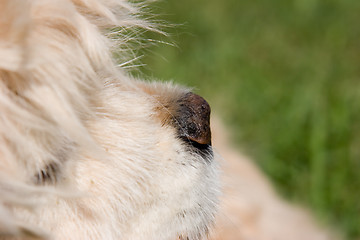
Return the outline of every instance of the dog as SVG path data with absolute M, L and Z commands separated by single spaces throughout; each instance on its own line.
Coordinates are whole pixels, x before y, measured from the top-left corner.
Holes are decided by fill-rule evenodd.
M 224 136 L 225 131 L 218 119 L 213 120 L 213 142 L 210 129 L 210 107 L 206 101 L 186 88 L 169 83 L 151 83 L 135 79 L 123 68 L 131 61 L 132 53 L 128 46 L 133 34 L 140 30 L 159 31 L 155 25 L 141 19 L 143 5 L 125 0 L 1 0 L 0 5 L 0 239 L 103 239 L 150 240 L 196 240 L 210 238 L 218 240 L 322 240 L 339 239 L 332 233 L 318 225 L 305 210 L 287 203 L 277 196 L 265 177 L 250 160 L 232 149 Z M 219 161 L 222 165 L 222 175 L 219 171 Z
M 1 0 L 0 8 L 0 238 L 5 239 L 149 239 L 159 240 L 182 239 L 205 239 L 214 220 L 217 209 L 219 192 L 218 162 L 211 146 L 211 133 L 209 123 L 210 107 L 206 101 L 186 88 L 172 84 L 150 83 L 135 79 L 122 67 L 126 62 L 116 63 L 115 58 L 127 56 L 128 31 L 157 30 L 152 24 L 139 18 L 142 5 L 124 0 Z

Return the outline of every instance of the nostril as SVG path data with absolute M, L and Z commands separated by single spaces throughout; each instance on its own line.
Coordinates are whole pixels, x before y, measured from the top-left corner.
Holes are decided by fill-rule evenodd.
M 178 101 L 179 105 L 176 115 L 175 119 L 177 123 L 180 137 L 185 137 L 188 139 L 201 145 L 211 145 L 210 115 L 211 109 L 209 105 L 206 100 L 199 96 L 193 93 L 189 92 L 182 97 Z

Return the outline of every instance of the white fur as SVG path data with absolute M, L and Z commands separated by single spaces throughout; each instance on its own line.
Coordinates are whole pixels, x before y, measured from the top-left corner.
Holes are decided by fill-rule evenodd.
M 121 0 L 1 0 L 0 5 L 0 237 L 35 237 L 57 239 L 151 239 L 162 240 L 183 238 L 198 239 L 205 237 L 214 217 L 218 193 L 217 170 L 216 161 L 204 158 L 186 148 L 185 143 L 177 138 L 175 129 L 162 119 L 168 110 L 163 107 L 174 102 L 189 90 L 180 87 L 158 84 L 151 85 L 133 79 L 122 69 L 117 68 L 110 49 L 126 46 L 127 37 L 111 40 L 107 31 L 116 27 L 117 31 L 134 27 L 153 29 L 152 25 L 137 18 L 140 6 Z M 44 173 L 44 168 L 49 167 L 57 173 L 48 178 Z

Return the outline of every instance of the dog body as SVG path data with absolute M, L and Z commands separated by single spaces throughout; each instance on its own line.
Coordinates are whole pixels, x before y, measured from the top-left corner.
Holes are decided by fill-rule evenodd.
M 266 177 L 252 160 L 237 151 L 228 140 L 227 132 L 219 119 L 215 118 L 212 121 L 212 127 L 214 138 L 213 145 L 217 152 L 218 150 L 224 159 L 222 162 L 222 174 L 223 193 L 220 200 L 220 204 L 213 237 L 212 240 L 321 240 L 338 240 L 342 239 L 335 230 L 330 231 L 316 221 L 309 211 L 302 207 L 287 202 L 278 195 Z
M 210 131 L 201 129 L 209 116 L 196 126 L 196 120 L 187 122 L 194 114 L 192 106 L 200 103 L 203 108 L 209 108 L 202 99 L 186 89 L 166 84 L 149 84 L 135 80 L 115 64 L 111 50 L 127 45 L 125 37 L 112 40 L 112 35 L 119 35 L 131 28 L 152 29 L 151 25 L 140 20 L 137 16 L 139 7 L 126 1 L 68 0 L 2 0 L 0 4 L 0 210 L 0 236 L 34 237 L 60 239 L 198 239 L 205 237 L 213 220 L 216 209 L 218 191 L 217 168 L 209 143 Z M 190 132 L 190 125 L 195 123 L 196 132 Z M 117 28 L 117 32 L 106 32 L 112 28 Z

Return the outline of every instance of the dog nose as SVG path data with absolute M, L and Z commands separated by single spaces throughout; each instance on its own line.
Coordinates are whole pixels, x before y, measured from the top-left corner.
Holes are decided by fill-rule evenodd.
M 211 110 L 210 106 L 204 98 L 191 92 L 189 92 L 182 97 L 178 100 L 179 106 L 176 116 L 176 120 L 179 126 L 178 127 L 180 137 L 184 137 L 192 141 L 202 145 L 211 145 L 210 115 Z

